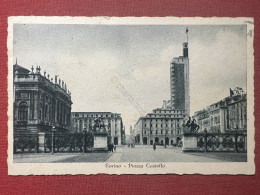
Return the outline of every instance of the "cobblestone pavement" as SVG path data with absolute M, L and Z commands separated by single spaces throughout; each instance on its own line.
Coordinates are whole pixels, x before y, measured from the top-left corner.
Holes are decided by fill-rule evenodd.
M 154 151 L 152 146 L 137 146 L 134 148 L 125 148 L 121 156 L 121 162 L 245 162 L 247 161 L 247 157 L 246 153 L 225 153 L 221 152 L 221 153 L 217 152 L 211 153 L 197 152 L 182 152 L 181 148 L 171 146 L 167 148 L 165 148 L 161 146 L 157 146 L 157 149 Z
M 113 155 L 113 153 L 66 153 L 57 153 L 53 154 L 47 153 L 45 154 L 15 154 L 14 157 L 14 163 L 53 163 L 72 162 L 103 162 L 105 161 Z
M 181 149 L 182 148 L 172 147 L 165 148 L 159 145 L 154 152 L 152 146 L 138 146 L 138 145 L 134 148 L 130 148 L 123 146 L 117 148 L 116 152 L 112 153 L 68 153 L 44 154 L 14 154 L 14 163 L 50 163 L 73 162 L 246 162 L 247 158 L 246 153 L 227 153 L 211 152 L 207 153 L 199 152 L 201 153 L 195 152 L 183 153 Z

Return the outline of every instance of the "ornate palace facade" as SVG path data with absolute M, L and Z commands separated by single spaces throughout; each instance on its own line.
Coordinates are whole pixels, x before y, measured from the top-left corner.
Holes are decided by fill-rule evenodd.
M 200 131 L 206 130 L 210 132 L 219 133 L 225 133 L 229 131 L 239 130 L 243 130 L 246 131 L 247 127 L 247 101 L 246 94 L 242 93 L 243 94 L 237 93 L 226 98 L 209 106 L 205 109 L 195 112 L 195 115 L 193 116 L 197 121 L 197 123 L 200 127 Z
M 13 67 L 13 81 L 14 103 L 13 113 L 14 121 L 14 132 L 46 132 L 50 131 L 55 128 L 56 131 L 68 131 L 70 128 L 71 122 L 70 118 L 71 114 L 71 107 L 72 103 L 71 99 L 71 95 L 67 88 L 66 84 L 55 76 L 55 82 L 49 75 L 46 75 L 46 71 L 44 71 L 44 75 L 41 74 L 41 69 L 37 66 L 35 73 L 33 66 L 31 71 L 18 65 L 16 61 L 16 63 Z
M 121 114 L 114 113 L 108 112 L 72 112 L 72 130 L 77 132 L 81 132 L 85 130 L 88 132 L 91 130 L 91 126 L 94 124 L 94 120 L 97 118 L 101 118 L 105 125 L 110 137 L 111 137 L 111 142 L 115 145 L 124 145 L 125 143 L 125 130 L 124 128 L 122 119 Z

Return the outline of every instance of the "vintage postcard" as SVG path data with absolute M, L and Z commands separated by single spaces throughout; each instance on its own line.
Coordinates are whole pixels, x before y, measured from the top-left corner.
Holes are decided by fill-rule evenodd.
M 28 16 L 24 17 L 9 17 L 8 22 L 8 127 L 8 175 L 19 175 L 108 174 L 242 174 L 251 175 L 255 173 L 254 152 L 254 58 L 253 54 L 254 22 L 253 18 L 218 18 L 134 17 L 41 17 Z

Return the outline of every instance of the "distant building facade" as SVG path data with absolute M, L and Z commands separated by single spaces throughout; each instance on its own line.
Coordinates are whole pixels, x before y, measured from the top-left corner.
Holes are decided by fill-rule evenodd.
M 172 109 L 183 110 L 185 110 L 187 115 L 189 116 L 190 114 L 190 89 L 189 72 L 189 68 L 188 47 L 188 43 L 186 42 L 184 43 L 183 44 L 183 56 L 173 58 L 171 62 L 170 71 L 170 79 L 171 99 Z
M 63 131 L 69 131 L 71 124 L 70 118 L 71 114 L 71 107 L 72 103 L 71 98 L 71 93 L 67 89 L 66 84 L 55 76 L 55 82 L 49 75 L 46 75 L 46 71 L 44 71 L 44 75 L 41 74 L 41 69 L 37 66 L 35 73 L 33 66 L 31 71 L 17 64 L 17 61 L 13 68 L 13 81 L 14 103 L 13 113 L 14 121 L 14 133 L 21 132 L 47 132 L 54 128 L 57 131 L 65 132 Z
M 154 112 L 150 113 L 143 117 L 140 117 L 135 126 L 134 129 L 136 136 L 136 143 L 138 144 L 149 145 L 153 145 L 154 143 L 164 145 L 170 145 L 177 144 L 180 139 L 181 141 L 182 135 L 182 126 L 184 122 L 184 117 L 185 111 L 181 110 L 172 110 L 162 109 L 159 108 L 152 111 Z
M 133 143 L 131 144 L 135 143 L 135 132 L 131 124 L 130 127 L 130 139 L 129 143 Z
M 242 130 L 246 131 L 247 129 L 247 101 L 246 94 L 235 94 L 233 95 L 213 104 L 209 106 L 205 109 L 195 112 L 194 118 L 196 119 L 197 123 L 200 127 L 200 131 L 206 130 L 210 132 L 217 133 L 225 133 L 231 131 L 238 130 Z
M 124 145 L 125 143 L 125 128 L 124 128 L 122 119 L 121 114 L 114 113 L 108 112 L 72 112 L 72 119 L 71 117 L 72 125 L 72 131 L 79 132 L 83 132 L 85 129 L 88 133 L 91 129 L 90 127 L 93 123 L 94 125 L 94 120 L 97 118 L 101 118 L 105 125 L 109 134 L 110 137 L 111 135 L 111 141 L 112 141 L 114 145 Z

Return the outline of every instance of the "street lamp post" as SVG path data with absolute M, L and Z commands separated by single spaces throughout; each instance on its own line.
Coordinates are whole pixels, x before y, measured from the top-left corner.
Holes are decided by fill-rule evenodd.
M 204 139 L 205 147 L 205 151 L 203 152 L 207 153 L 207 129 L 205 127 L 204 132 Z
M 167 131 L 166 127 L 165 130 L 165 141 L 164 139 L 165 143 L 165 149 L 167 147 L 166 144 Z M 168 121 L 167 120 L 166 115 L 165 117 L 165 123 L 167 124 Z
M 166 128 L 165 130 L 165 149 L 167 147 L 166 144 L 167 132 Z
M 52 127 L 52 154 L 56 153 L 55 152 L 55 135 L 56 129 L 54 125 Z
M 83 152 L 86 153 L 86 128 L 84 128 L 83 133 Z

